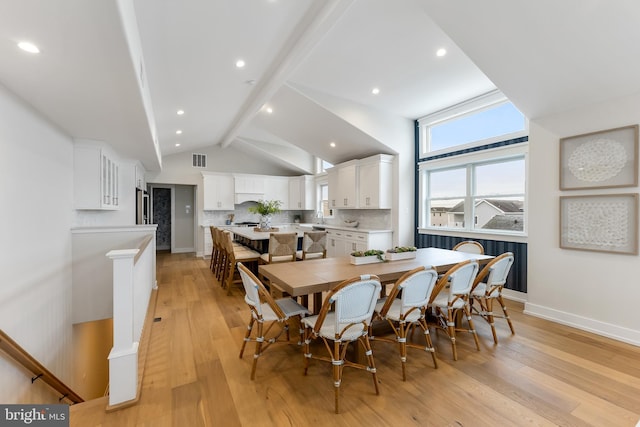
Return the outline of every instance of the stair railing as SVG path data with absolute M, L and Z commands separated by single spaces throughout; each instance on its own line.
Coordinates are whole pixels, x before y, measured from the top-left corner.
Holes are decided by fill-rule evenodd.
M 59 393 L 61 396 L 59 399 L 60 403 L 65 399 L 73 403 L 81 403 L 85 400 L 81 397 L 65 384 L 60 379 L 47 369 L 24 349 L 12 339 L 0 328 L 0 349 L 29 371 L 36 376 L 31 378 L 32 383 L 39 379 L 43 381 Z

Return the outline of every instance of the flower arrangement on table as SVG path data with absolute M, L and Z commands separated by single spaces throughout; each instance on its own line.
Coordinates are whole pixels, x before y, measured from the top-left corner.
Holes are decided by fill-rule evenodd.
M 385 254 L 385 259 L 390 261 L 394 260 L 407 259 L 411 259 L 416 257 L 417 248 L 413 246 L 397 246 L 387 250 Z
M 364 251 L 355 251 L 350 254 L 350 263 L 356 265 L 372 263 L 385 261 L 384 255 L 384 251 L 375 249 L 372 249 Z
M 255 206 L 251 206 L 248 208 L 248 212 L 261 215 L 259 229 L 263 231 L 272 230 L 271 223 L 271 219 L 272 215 L 280 212 L 282 203 L 280 200 L 259 200 Z

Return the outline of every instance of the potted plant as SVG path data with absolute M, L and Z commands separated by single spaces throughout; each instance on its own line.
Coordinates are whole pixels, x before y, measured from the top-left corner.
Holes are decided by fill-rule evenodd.
M 417 248 L 412 246 L 397 246 L 387 250 L 385 254 L 385 259 L 390 261 L 394 260 L 407 259 L 411 259 L 416 257 Z
M 364 251 L 355 251 L 350 254 L 350 263 L 356 265 L 373 263 L 386 261 L 383 256 L 384 252 L 381 250 L 372 249 Z
M 272 215 L 280 212 L 282 203 L 280 200 L 259 200 L 256 205 L 248 208 L 248 212 L 261 215 L 259 228 L 262 230 L 271 230 L 271 219 Z

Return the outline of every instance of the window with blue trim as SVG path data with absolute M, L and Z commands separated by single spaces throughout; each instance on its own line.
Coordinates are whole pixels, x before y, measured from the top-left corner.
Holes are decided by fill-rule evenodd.
M 495 92 L 418 121 L 420 125 L 421 160 L 419 164 L 419 227 L 425 229 L 436 229 L 465 230 L 482 233 L 513 234 L 523 234 L 525 230 L 526 187 L 527 123 L 523 115 L 499 93 Z

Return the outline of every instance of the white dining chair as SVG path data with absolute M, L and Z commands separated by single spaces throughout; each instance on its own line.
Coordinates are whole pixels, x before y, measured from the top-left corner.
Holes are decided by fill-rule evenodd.
M 311 358 L 328 362 L 332 364 L 334 391 L 335 413 L 340 413 L 339 397 L 343 368 L 350 367 L 365 370 L 372 374 L 376 395 L 379 394 L 378 384 L 372 349 L 368 337 L 369 327 L 381 288 L 380 279 L 374 275 L 362 275 L 342 282 L 329 292 L 325 299 L 318 315 L 303 318 L 302 323 L 304 327 L 304 351 L 305 361 L 304 374 L 307 374 Z M 358 340 L 365 349 L 366 365 L 344 359 L 349 344 Z M 317 338 L 321 338 L 330 357 L 316 356 L 311 353 L 311 341 Z

